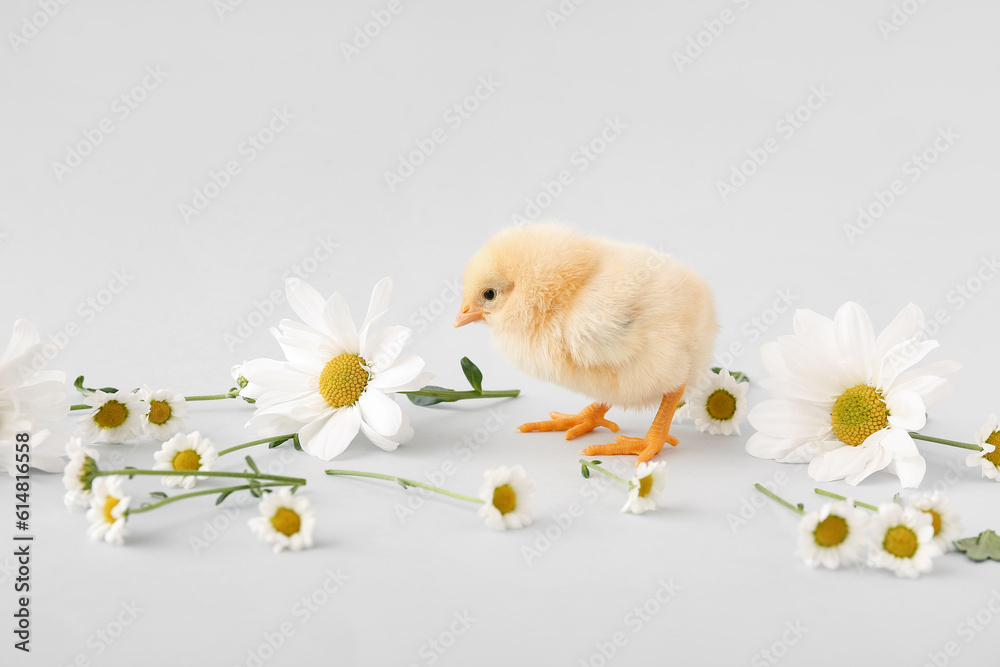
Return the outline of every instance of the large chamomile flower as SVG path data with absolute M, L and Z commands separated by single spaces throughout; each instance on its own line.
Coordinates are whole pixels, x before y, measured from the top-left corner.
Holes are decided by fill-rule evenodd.
M 518 529 L 531 525 L 533 508 L 531 496 L 534 489 L 533 482 L 529 479 L 523 466 L 517 465 L 510 468 L 506 466 L 484 471 L 484 482 L 478 495 L 484 502 L 479 512 L 488 527 L 497 530 Z
M 737 382 L 725 368 L 717 374 L 710 370 L 705 372 L 703 380 L 691 394 L 686 403 L 689 415 L 695 419 L 696 428 L 703 433 L 707 429 L 710 434 L 740 435 L 739 423 L 745 418 L 747 411 L 746 395 L 749 387 L 749 382 Z
M 991 414 L 989 420 L 974 437 L 976 442 L 983 450 L 970 454 L 967 459 L 967 465 L 971 467 L 981 467 L 981 476 L 1000 482 L 1000 430 L 996 414 Z
M 826 503 L 818 512 L 810 512 L 803 515 L 799 525 L 799 542 L 796 554 L 802 558 L 808 566 L 814 568 L 821 564 L 830 570 L 851 565 L 862 559 L 868 545 L 866 526 L 868 518 L 864 510 L 856 509 L 849 498 L 846 502 Z
M 92 485 L 95 479 L 94 475 L 98 468 L 97 463 L 99 456 L 95 450 L 83 447 L 79 438 L 71 437 L 66 445 L 66 453 L 68 461 L 64 469 L 63 482 L 67 492 L 64 497 L 64 501 L 67 506 L 89 506 L 92 495 Z
M 286 361 L 259 359 L 244 362 L 239 371 L 248 383 L 239 394 L 256 400 L 256 411 L 248 424 L 257 427 L 266 435 L 278 435 L 297 431 L 304 450 L 323 460 L 330 460 L 344 451 L 360 430 L 378 447 L 390 452 L 413 435 L 407 416 L 389 394 L 420 389 L 430 377 L 422 372 L 424 361 L 416 355 L 399 355 L 411 336 L 410 328 L 391 326 L 372 332 L 372 326 L 388 309 L 391 296 L 391 281 L 386 277 L 375 286 L 366 318 L 359 332 L 356 328 L 344 299 L 338 292 L 326 300 L 310 285 L 294 277 L 285 281 L 288 301 L 303 323 L 282 319 L 278 330 L 271 329 L 286 356 Z
M 948 499 L 936 493 L 913 496 L 907 500 L 907 505 L 930 515 L 932 520 L 934 544 L 944 553 L 955 549 L 953 542 L 959 537 L 963 529 L 963 525 L 960 516 L 952 509 Z
M 16 474 L 18 435 L 29 434 L 30 466 L 48 472 L 57 472 L 63 469 L 65 462 L 63 456 L 69 433 L 55 424 L 69 414 L 70 404 L 63 372 L 43 370 L 51 353 L 48 348 L 58 349 L 53 342 L 42 343 L 35 327 L 25 320 L 19 319 L 14 324 L 11 338 L 0 359 L 0 471 L 6 470 L 12 476 Z
M 921 310 L 910 303 L 876 339 L 868 315 L 856 302 L 845 303 L 831 320 L 808 310 L 798 310 L 794 317 L 794 335 L 782 336 L 761 348 L 763 362 L 771 376 L 760 381 L 760 385 L 775 397 L 753 407 L 747 419 L 758 430 L 745 445 L 751 455 L 786 462 L 810 462 L 809 474 L 818 481 L 844 480 L 854 485 L 882 468 L 898 476 L 903 487 L 917 487 L 925 474 L 925 463 L 908 432 L 924 427 L 927 407 L 950 391 L 950 384 L 941 376 L 958 368 L 953 362 L 942 362 L 917 369 L 910 369 L 939 344 L 935 341 L 922 339 L 925 320 Z
M 127 391 L 118 391 L 114 393 L 107 393 L 98 389 L 94 394 L 85 398 L 83 401 L 94 408 L 79 419 L 78 435 L 85 440 L 92 442 L 122 443 L 137 437 L 143 432 L 143 423 L 149 406 L 140 400 L 139 396 Z
M 878 514 L 871 519 L 871 531 L 874 547 L 869 556 L 869 565 L 892 570 L 900 577 L 916 578 L 923 573 L 929 573 L 932 569 L 932 559 L 942 553 L 934 541 L 934 528 L 930 514 L 911 507 L 904 508 L 896 503 L 885 503 L 879 506 Z
M 163 444 L 160 450 L 154 454 L 155 461 L 154 470 L 188 471 L 194 472 L 212 470 L 218 457 L 216 449 L 212 443 L 198 432 L 188 434 L 178 433 Z M 172 475 L 162 477 L 161 481 L 165 486 L 172 487 L 179 486 L 186 489 L 193 488 L 197 480 L 206 478 L 193 474 L 189 476 Z
M 629 494 L 626 502 L 621 511 L 639 514 L 656 509 L 666 490 L 666 482 L 667 468 L 665 462 L 645 462 L 638 465 L 634 475 L 629 482 Z
M 103 540 L 108 543 L 117 546 L 124 544 L 124 538 L 127 534 L 125 527 L 127 512 L 131 498 L 123 493 L 122 486 L 123 478 L 118 476 L 98 477 L 93 482 L 90 508 L 87 513 L 87 518 L 91 523 L 87 531 L 88 536 L 95 541 Z
M 261 516 L 253 518 L 248 522 L 251 529 L 262 541 L 275 544 L 273 549 L 276 554 L 286 548 L 296 551 L 312 546 L 316 523 L 315 513 L 308 499 L 300 496 L 293 496 L 288 488 L 284 488 L 276 492 L 266 494 L 258 506 Z
M 140 393 L 140 398 L 148 405 L 148 411 L 144 416 L 142 424 L 145 434 L 160 441 L 165 441 L 184 429 L 187 406 L 184 396 L 168 390 L 162 389 L 153 391 L 146 389 Z

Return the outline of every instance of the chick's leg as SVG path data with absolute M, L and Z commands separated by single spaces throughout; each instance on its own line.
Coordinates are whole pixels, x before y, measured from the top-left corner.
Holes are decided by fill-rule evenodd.
M 551 421 L 530 422 L 518 426 L 521 432 L 540 431 L 551 431 L 555 430 L 566 431 L 565 439 L 569 440 L 579 435 L 587 433 L 600 426 L 604 426 L 614 432 L 619 430 L 618 425 L 604 418 L 606 412 L 611 408 L 607 404 L 593 403 L 585 408 L 579 413 L 575 415 L 556 412 L 550 412 Z
M 686 387 L 682 384 L 679 388 L 664 396 L 651 426 L 644 438 L 640 438 L 625 436 L 618 436 L 614 444 L 590 446 L 581 451 L 588 456 L 595 456 L 629 454 L 637 455 L 636 465 L 648 461 L 662 450 L 665 443 L 670 443 L 673 447 L 678 444 L 677 438 L 669 434 L 669 429 L 678 403 Z

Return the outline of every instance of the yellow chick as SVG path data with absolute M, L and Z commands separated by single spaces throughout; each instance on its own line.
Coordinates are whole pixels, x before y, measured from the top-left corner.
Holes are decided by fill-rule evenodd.
M 558 224 L 537 224 L 506 229 L 491 239 L 469 263 L 464 275 L 462 308 L 454 323 L 455 327 L 483 320 L 491 330 L 493 343 L 511 363 L 527 374 L 565 386 L 596 401 L 577 414 L 550 413 L 550 420 L 520 425 L 521 432 L 565 430 L 567 440 L 603 426 L 616 433 L 620 427 L 604 418 L 611 405 L 632 410 L 660 406 L 645 438 L 618 436 L 613 444 L 586 447 L 586 455 L 637 454 L 637 465 L 657 455 L 668 441 L 673 446 L 679 441 L 669 433 L 672 418 L 689 378 L 700 376 L 708 367 L 718 328 L 710 288 L 699 275 L 671 258 L 646 247 L 580 234 Z

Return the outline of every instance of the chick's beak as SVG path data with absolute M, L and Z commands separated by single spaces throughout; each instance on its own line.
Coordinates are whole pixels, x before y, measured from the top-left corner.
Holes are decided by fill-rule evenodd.
M 463 305 L 461 311 L 455 320 L 454 325 L 457 328 L 476 321 L 484 320 L 484 312 L 480 310 L 472 310 L 470 305 Z

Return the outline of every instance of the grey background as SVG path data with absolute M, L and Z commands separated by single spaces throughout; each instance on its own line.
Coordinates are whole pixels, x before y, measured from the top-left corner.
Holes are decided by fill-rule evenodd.
M 838 572 L 808 570 L 795 556 L 797 516 L 754 495 L 753 482 L 776 481 L 784 497 L 819 507 L 804 466 L 787 466 L 747 456 L 743 437 L 712 437 L 679 425 L 680 446 L 662 455 L 672 469 L 666 508 L 642 517 L 619 515 L 625 489 L 584 481 L 575 463 L 579 447 L 610 441 L 602 432 L 566 444 L 559 434 L 514 434 L 516 424 L 584 406 L 586 399 L 518 374 L 490 347 L 485 327 L 452 330 L 458 278 L 472 253 L 566 170 L 569 184 L 537 217 L 660 248 L 703 273 L 717 292 L 720 361 L 760 379 L 759 345 L 792 329 L 786 301 L 830 315 L 847 299 L 864 304 L 879 330 L 910 300 L 939 318 L 937 359 L 959 360 L 954 394 L 934 408 L 925 432 L 966 441 L 1000 405 L 996 379 L 997 281 L 983 262 L 996 253 L 998 6 L 985 2 L 894 3 L 916 12 L 890 33 L 894 2 L 585 2 L 557 23 L 558 2 L 401 1 L 399 13 L 349 62 L 342 50 L 388 3 L 247 2 L 222 15 L 212 2 L 69 2 L 47 21 L 37 1 L 17 0 L 0 9 L 3 103 L 0 107 L 0 335 L 20 316 L 63 343 L 49 366 L 100 385 L 169 387 L 189 394 L 226 391 L 235 361 L 281 354 L 266 328 L 291 312 L 286 303 L 267 303 L 287 272 L 301 270 L 323 294 L 342 290 L 360 321 L 373 283 L 389 274 L 397 287 L 387 321 L 414 327 L 413 346 L 444 386 L 463 386 L 458 360 L 466 354 L 482 366 L 488 388 L 522 388 L 518 400 L 427 409 L 406 405 L 417 436 L 389 455 L 360 437 L 334 465 L 421 477 L 448 469 L 447 487 L 475 494 L 484 468 L 521 462 L 536 482 L 537 523 L 521 532 L 494 533 L 463 503 L 434 497 L 401 522 L 396 513 L 411 497 L 393 484 L 324 477 L 322 462 L 280 449 L 255 453 L 261 465 L 305 477 L 320 519 L 314 550 L 274 556 L 245 526 L 255 507 L 192 501 L 134 518 L 125 549 L 87 541 L 84 516 L 64 509 L 59 475 L 34 476 L 34 650 L 27 658 L 4 644 L 2 661 L 33 665 L 256 664 L 250 655 L 284 626 L 292 632 L 263 664 L 428 665 L 603 664 L 599 648 L 624 637 L 609 664 L 772 664 L 760 652 L 775 647 L 784 665 L 924 665 L 932 654 L 955 665 L 991 665 L 1000 647 L 989 601 L 1000 593 L 996 566 L 947 555 L 918 583 L 862 568 Z M 972 535 L 996 524 L 998 487 L 964 465 L 964 452 L 921 443 L 929 466 L 922 490 L 944 489 Z M 188 424 L 224 446 L 251 439 L 248 405 L 192 404 Z M 439 127 L 447 139 L 401 184 L 391 190 L 384 176 Z M 190 223 L 179 212 L 232 159 L 241 171 Z M 897 178 L 905 190 L 853 244 L 844 231 Z M 771 138 L 779 148 L 724 202 L 717 186 Z M 239 146 L 267 125 L 276 107 L 294 117 L 251 162 Z M 114 128 L 70 174 L 53 168 L 106 118 Z M 626 127 L 585 170 L 576 151 L 599 136 L 609 118 Z M 949 128 L 958 138 L 914 181 L 911 160 Z M 878 473 L 853 490 L 862 500 L 885 501 L 899 488 L 894 477 Z M 149 465 L 155 442 L 102 449 L 116 463 Z M 482 76 L 496 86 L 457 127 L 448 109 L 474 94 Z M 165 75 L 124 118 L 121 97 L 141 85 L 148 67 Z M 1 559 L 0 617 L 14 608 L 9 556 Z M 652 415 L 613 412 L 626 433 L 643 433 Z M 674 60 L 700 33 L 704 52 L 681 69 Z M 46 22 L 26 43 L 12 43 L 27 21 Z M 0 481 L 5 535 L 14 492 Z M 654 602 L 663 580 L 680 588 L 667 604 Z M 336 593 L 323 591 L 331 571 L 348 577 Z M 545 545 L 546 533 L 557 538 L 529 563 L 522 549 Z M 462 438 L 479 438 L 482 446 L 464 461 Z M 582 512 L 567 528 L 558 523 L 575 502 Z M 128 277 L 124 290 L 107 290 L 116 270 Z M 980 632 L 965 623 L 977 614 L 993 621 Z M 806 118 L 790 137 L 785 115 Z M 814 88 L 830 98 L 805 108 Z M 136 498 L 156 486 L 133 482 Z M 306 614 L 301 599 L 323 600 Z M 640 623 L 634 608 L 655 610 Z M 191 544 L 217 533 L 206 549 Z

